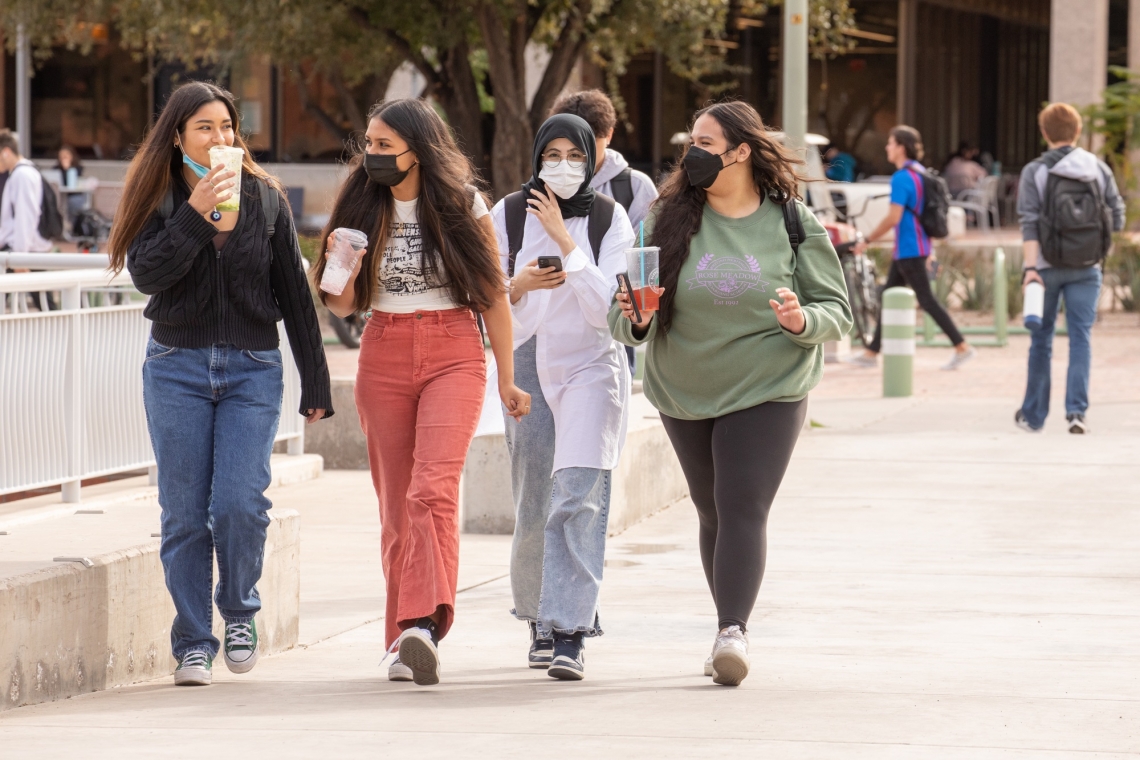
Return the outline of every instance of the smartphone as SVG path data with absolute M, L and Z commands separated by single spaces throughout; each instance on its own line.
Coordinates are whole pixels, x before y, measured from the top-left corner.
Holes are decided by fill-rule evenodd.
M 619 291 L 628 296 L 633 312 L 635 318 L 635 322 L 641 322 L 642 317 L 633 293 L 633 289 L 628 274 L 624 273 L 620 273 L 616 275 Z
M 537 259 L 537 267 L 541 269 L 553 267 L 556 273 L 563 271 L 563 265 L 562 258 L 557 256 L 539 256 Z

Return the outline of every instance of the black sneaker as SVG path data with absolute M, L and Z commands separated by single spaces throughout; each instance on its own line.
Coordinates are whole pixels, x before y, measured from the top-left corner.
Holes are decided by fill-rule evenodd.
M 1083 414 L 1070 414 L 1066 417 L 1069 427 L 1069 433 L 1074 434 L 1085 434 L 1089 433 L 1089 429 L 1085 421 Z
M 538 636 L 536 623 L 530 622 L 531 643 L 528 655 L 528 664 L 530 668 L 544 669 L 549 667 L 553 658 L 554 646 L 554 638 L 543 638 Z
M 580 680 L 584 678 L 584 634 L 580 632 L 572 634 L 554 634 L 553 656 L 548 669 L 548 675 L 559 680 Z

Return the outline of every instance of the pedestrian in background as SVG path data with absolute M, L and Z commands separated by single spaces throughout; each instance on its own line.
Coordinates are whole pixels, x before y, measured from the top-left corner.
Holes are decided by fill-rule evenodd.
M 1023 239 L 1023 288 L 1034 282 L 1044 286 L 1044 303 L 1040 327 L 1032 332 L 1025 397 L 1014 422 L 1023 429 L 1034 433 L 1042 428 L 1048 415 L 1051 387 L 1051 362 L 1053 337 L 1060 301 L 1064 299 L 1069 347 L 1065 407 L 1069 433 L 1087 434 L 1088 389 L 1091 359 L 1091 329 L 1095 321 L 1102 278 L 1101 264 L 1110 251 L 1113 231 L 1124 229 L 1125 204 L 1119 193 L 1111 169 L 1091 153 L 1075 146 L 1083 128 L 1080 113 L 1069 104 L 1053 103 L 1042 110 L 1037 121 L 1048 150 L 1023 168 L 1019 182 L 1018 211 Z
M 53 192 L 33 163 L 22 156 L 17 135 L 6 129 L 0 129 L 0 171 L 7 173 L 7 179 L 0 194 L 0 249 L 24 253 L 39 253 L 50 252 L 53 247 L 52 241 L 40 234 L 40 224 L 45 192 Z M 40 311 L 56 309 L 54 294 L 34 292 L 33 299 Z M 28 268 L 8 271 L 28 272 Z
M 566 113 L 579 116 L 588 123 L 595 135 L 597 157 L 591 186 L 594 190 L 615 200 L 626 211 L 635 234 L 646 219 L 651 205 L 659 195 L 652 179 L 644 173 L 631 168 L 623 155 L 610 147 L 617 122 L 616 112 L 610 98 L 601 90 L 593 89 L 564 95 L 553 106 L 551 114 Z M 636 351 L 631 347 L 625 347 L 631 375 L 636 372 Z
M 658 410 L 681 465 L 700 521 L 699 545 L 703 568 L 718 614 L 718 633 L 704 672 L 720 684 L 739 685 L 749 672 L 747 625 L 759 592 L 765 566 L 767 517 L 806 418 L 807 394 L 822 379 L 824 343 L 846 336 L 853 323 L 839 260 L 823 226 L 798 198 L 797 159 L 768 131 L 754 107 L 742 102 L 725 102 L 698 111 L 681 167 L 666 179 L 653 214 L 652 244 L 660 247 L 662 293 L 659 312 L 642 312 L 637 322 L 627 296 L 620 293 L 608 317 L 613 336 L 627 345 L 648 344 L 645 395 Z
M 948 337 L 955 349 L 949 362 L 942 369 L 955 370 L 975 356 L 977 351 L 966 342 L 948 313 L 933 294 L 927 267 L 933 250 L 930 239 L 921 222 L 924 199 L 922 175 L 927 171 L 920 162 L 924 154 L 921 136 L 914 128 L 905 125 L 892 128 L 886 147 L 887 158 L 898 169 L 891 177 L 890 209 L 887 215 L 859 245 L 859 251 L 865 251 L 869 243 L 882 238 L 893 228 L 895 241 L 892 263 L 883 290 L 904 285 L 913 290 L 921 308 L 929 314 Z M 863 353 L 850 359 L 855 365 L 874 367 L 882 344 L 882 325 L 879 319 L 873 340 Z
M 398 648 L 398 658 L 389 668 L 389 679 L 427 685 L 439 683 L 439 644 L 454 622 L 459 556 L 459 482 L 465 459 L 480 416 L 486 381 L 486 359 L 477 314 L 483 317 L 498 366 L 499 394 L 510 418 L 508 426 L 530 411 L 530 397 L 514 384 L 511 316 L 485 196 L 475 187 L 474 169 L 435 110 L 423 100 L 407 99 L 379 103 L 369 113 L 363 153 L 353 159 L 324 234 L 329 249 L 334 229 L 345 228 L 366 232 L 368 243 L 340 296 L 321 292 L 322 299 L 336 316 L 368 313 L 361 344 L 355 394 L 382 522 L 381 549 L 386 585 L 385 637 L 388 648 Z M 327 260 L 321 257 L 313 275 L 319 282 Z
M 291 213 L 279 183 L 255 163 L 240 134 L 238 114 L 230 94 L 213 84 L 193 81 L 174 91 L 129 167 L 109 244 L 112 270 L 127 268 L 137 289 L 150 297 L 143 315 L 153 323 L 143 365 L 143 390 L 147 421 L 157 463 L 162 526 L 160 556 L 176 613 L 171 633 L 176 685 L 209 685 L 213 660 L 222 646 L 227 667 L 236 674 L 251 671 L 260 656 L 255 616 L 263 606 L 256 585 L 260 578 L 271 503 L 264 493 L 271 483 L 270 457 L 279 422 L 284 383 L 277 322 L 283 319 L 301 378 L 300 412 L 311 423 L 332 414 L 330 382 L 319 324 L 307 281 Z M 217 145 L 243 149 L 241 182 L 221 165 L 210 169 L 209 149 Z M 225 622 L 224 643 L 212 635 L 212 613 L 215 603 Z M 218 211 L 218 207 L 240 193 L 240 211 Z M 211 589 L 215 555 L 219 572 L 216 589 Z
M 511 458 L 516 520 L 511 559 L 513 614 L 530 625 L 529 664 L 561 680 L 584 678 L 584 638 L 602 635 L 598 610 L 613 469 L 617 466 L 626 435 L 630 379 L 623 352 L 608 331 L 607 314 L 634 235 L 623 208 L 590 186 L 597 163 L 595 134 L 581 117 L 558 113 L 542 124 L 533 143 L 533 175 L 520 192 L 499 202 L 493 211 L 502 267 L 509 277 L 515 321 L 515 364 L 519 385 L 532 395 L 533 413 L 516 426 L 507 419 L 506 436 Z

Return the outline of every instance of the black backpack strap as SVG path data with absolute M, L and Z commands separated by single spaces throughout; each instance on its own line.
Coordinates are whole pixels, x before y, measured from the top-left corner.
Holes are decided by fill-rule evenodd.
M 597 193 L 592 205 L 589 216 L 588 229 L 589 242 L 593 253 L 594 263 L 598 264 L 603 239 L 611 227 L 616 203 L 614 199 Z
M 632 205 L 634 199 L 634 195 L 632 187 L 632 168 L 626 167 L 617 175 L 611 180 L 611 190 L 612 198 L 624 208 L 628 212 Z
M 795 199 L 790 199 L 785 203 L 781 204 L 786 229 L 788 236 L 794 255 L 798 255 L 798 249 L 800 245 L 806 238 L 806 234 L 801 221 Z
M 523 190 L 507 195 L 504 199 L 504 211 L 508 243 L 508 276 L 514 276 L 517 255 L 522 245 L 524 235 L 526 218 L 526 203 Z
M 275 225 L 280 212 L 280 194 L 273 189 L 266 181 L 258 177 L 256 181 L 259 191 L 261 206 L 266 224 L 267 237 L 272 238 L 275 233 Z

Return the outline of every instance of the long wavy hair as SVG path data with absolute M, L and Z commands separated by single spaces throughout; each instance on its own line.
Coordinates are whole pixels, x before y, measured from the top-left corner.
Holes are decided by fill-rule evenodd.
M 505 290 L 496 239 L 471 213 L 475 194 L 481 192 L 476 185 L 474 166 L 460 150 L 447 125 L 426 102 L 414 98 L 380 102 L 370 109 L 367 120 L 379 119 L 405 140 L 419 162 L 421 187 L 417 209 L 422 239 L 422 265 L 428 282 L 447 286 L 454 303 L 481 312 L 487 310 Z M 369 236 L 369 244 L 355 283 L 354 306 L 357 311 L 369 310 L 377 287 L 381 260 L 395 214 L 391 188 L 370 181 L 363 167 L 363 149 L 356 145 L 356 154 L 349 161 L 349 174 L 341 188 L 321 240 L 321 254 L 311 276 L 319 283 L 325 267 L 324 251 L 330 232 L 339 227 L 362 230 Z M 446 282 L 441 282 L 441 270 L 446 276 Z M 322 301 L 327 297 L 319 290 Z
M 189 82 L 176 89 L 169 98 L 154 126 L 150 129 L 127 171 L 121 200 L 115 215 L 108 245 L 112 270 L 119 273 L 125 265 L 128 248 L 161 204 L 163 198 L 183 169 L 183 154 L 174 144 L 176 135 L 180 140 L 189 120 L 204 106 L 212 102 L 221 102 L 228 110 L 234 133 L 234 146 L 244 149 L 242 175 L 258 177 L 280 193 L 281 187 L 277 180 L 262 169 L 254 160 L 240 132 L 239 116 L 231 93 L 211 82 Z
M 692 238 L 700 229 L 707 196 L 706 190 L 690 185 L 682 161 L 662 183 L 660 195 L 654 206 L 654 225 L 650 243 L 660 247 L 660 284 L 664 289 L 658 314 L 659 328 L 667 332 L 672 321 L 674 303 L 682 269 L 689 255 Z M 761 197 L 784 205 L 800 198 L 798 173 L 796 167 L 804 163 L 780 142 L 779 138 L 765 126 L 758 112 L 750 104 L 740 101 L 727 101 L 711 105 L 695 113 L 689 132 L 699 117 L 707 115 L 715 119 L 722 129 L 730 150 L 746 143 L 751 147 L 751 164 L 754 183 Z

